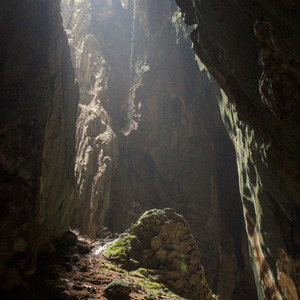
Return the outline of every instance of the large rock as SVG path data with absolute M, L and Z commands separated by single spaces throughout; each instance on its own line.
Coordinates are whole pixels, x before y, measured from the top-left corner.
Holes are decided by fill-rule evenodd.
M 297 299 L 300 287 L 299 279 L 293 271 L 289 273 L 290 265 L 299 266 L 299 253 L 300 241 L 299 237 L 300 179 L 300 144 L 299 125 L 300 99 L 299 92 L 300 74 L 299 1 L 240 1 L 189 1 L 175 0 L 184 12 L 187 25 L 198 24 L 197 28 L 191 34 L 195 52 L 225 92 L 219 95 L 219 104 L 222 117 L 236 150 L 239 175 L 240 190 L 242 198 L 245 221 L 252 260 L 252 266 L 256 279 L 259 299 Z M 281 254 L 287 257 L 284 275 L 278 266 L 282 265 Z
M 31 1 L 21 2 L 13 1 L 1 1 L 0 25 L 1 29 L 0 62 L 0 121 L 1 125 L 0 144 L 0 219 L 0 289 L 7 289 L 19 283 L 23 277 L 30 276 L 35 270 L 36 252 L 43 247 L 51 249 L 48 244 L 52 239 L 58 237 L 67 230 L 76 200 L 73 171 L 74 169 L 75 123 L 78 100 L 78 93 L 74 77 L 67 40 L 61 24 L 59 1 Z
M 142 215 L 138 222 L 132 226 L 130 234 L 124 237 L 119 241 L 110 245 L 106 251 L 106 256 L 110 259 L 121 264 L 125 268 L 129 270 L 135 270 L 139 268 L 143 268 L 150 269 L 145 272 L 152 275 L 152 279 L 164 283 L 169 289 L 182 296 L 193 299 L 216 299 L 209 288 L 204 275 L 204 271 L 200 261 L 200 254 L 196 243 L 191 233 L 189 224 L 183 217 L 170 208 L 162 210 L 151 210 Z
M 104 296 L 108 299 L 124 299 L 122 300 L 130 299 L 130 298 L 129 294 L 131 293 L 131 289 L 128 283 L 126 283 L 120 280 L 115 280 L 108 284 L 104 289 Z
M 111 65 L 106 56 L 105 46 L 101 45 L 102 40 L 95 33 L 94 22 L 106 22 L 102 15 L 104 9 L 109 9 L 104 2 L 96 4 L 89 1 L 65 1 L 61 2 L 61 9 L 64 20 L 64 26 L 68 35 L 73 63 L 79 85 L 80 97 L 76 129 L 76 160 L 75 169 L 76 183 L 79 199 L 79 205 L 76 210 L 73 218 L 72 225 L 80 229 L 82 233 L 95 237 L 98 229 L 103 223 L 110 204 L 110 193 L 112 173 L 117 162 L 118 152 L 112 118 L 107 110 L 110 106 L 111 100 L 108 90 L 111 84 Z M 92 9 L 101 15 L 91 16 Z

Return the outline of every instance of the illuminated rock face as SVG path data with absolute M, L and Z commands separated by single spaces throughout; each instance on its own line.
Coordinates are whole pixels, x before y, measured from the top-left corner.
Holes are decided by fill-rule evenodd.
M 277 1 L 276 3 L 268 1 L 213 1 L 177 1 L 185 13 L 187 24 L 199 23 L 199 27 L 191 35 L 194 45 L 194 50 L 228 96 L 220 94 L 219 103 L 222 117 L 236 150 L 238 166 L 240 190 L 242 197 L 244 216 L 259 296 L 259 299 L 298 299 L 300 286 L 299 279 L 299 260 L 300 240 L 299 236 L 300 150 L 299 120 L 300 100 L 299 92 L 300 74 L 299 64 L 300 60 L 299 15 L 300 8 L 298 1 Z
M 110 201 L 111 176 L 117 159 L 118 151 L 111 117 L 109 111 L 111 100 L 108 90 L 112 73 L 116 74 L 120 82 L 121 80 L 117 73 L 106 58 L 107 53 L 106 47 L 94 32 L 93 22 L 97 21 L 101 22 L 102 33 L 105 34 L 104 27 L 108 27 L 112 24 L 104 24 L 108 21 L 102 14 L 109 13 L 109 7 L 105 2 L 93 5 L 88 1 L 63 1 L 61 7 L 64 18 L 64 26 L 68 35 L 75 72 L 79 85 L 80 97 L 76 127 L 76 153 L 75 172 L 79 201 L 79 205 L 76 209 L 73 221 L 73 226 L 80 228 L 82 233 L 95 237 L 98 229 L 103 223 Z M 96 11 L 101 15 L 96 17 L 91 13 Z
M 69 224 L 76 201 L 73 171 L 74 163 L 75 130 L 74 125 L 76 118 L 78 96 L 66 37 L 63 30 L 59 13 L 59 1 L 2 1 L 0 21 L 1 28 L 0 63 L 0 121 L 1 125 L 0 146 L 0 189 L 1 193 L 0 208 L 0 289 L 6 289 L 20 282 L 23 275 L 28 276 L 32 275 L 35 269 L 35 261 L 37 251 L 66 230 Z
M 232 299 L 247 295 L 251 298 L 255 294 L 248 261 L 246 234 L 244 229 L 238 189 L 236 167 L 233 148 L 223 127 L 216 98 L 216 85 L 210 81 L 206 70 L 200 71 L 191 49 L 187 33 L 175 3 L 171 1 L 140 1 L 62 1 L 62 11 L 81 94 L 77 125 L 77 155 L 75 171 L 81 206 L 76 210 L 73 225 L 80 228 L 82 232 L 95 236 L 100 225 L 108 225 L 112 230 L 123 231 L 124 225 L 134 222 L 143 211 L 154 208 L 172 207 L 187 219 L 198 244 L 207 279 L 214 292 L 221 294 L 224 299 Z

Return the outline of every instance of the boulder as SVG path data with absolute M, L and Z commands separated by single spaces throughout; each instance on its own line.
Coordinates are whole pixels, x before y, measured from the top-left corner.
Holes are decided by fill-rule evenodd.
M 104 289 L 104 296 L 109 299 L 121 299 L 125 300 L 126 299 L 130 299 L 130 298 L 129 294 L 131 293 L 131 289 L 128 283 L 125 282 L 121 280 L 115 280 L 108 284 Z
M 133 225 L 129 234 L 108 247 L 108 249 L 105 254 L 108 258 L 117 262 L 124 268 L 128 270 L 136 270 L 140 268 L 144 268 L 149 269 L 149 274 L 156 274 L 150 278 L 162 282 L 162 277 L 168 288 L 177 294 L 184 297 L 194 299 L 216 299 L 209 288 L 204 275 L 204 271 L 200 261 L 200 256 L 198 248 L 187 221 L 173 210 L 168 208 L 163 210 L 156 209 L 148 211 L 141 216 L 137 223 Z
M 73 232 L 72 231 L 68 231 L 64 233 L 62 238 L 62 242 L 64 246 L 69 247 L 70 245 L 70 247 L 75 245 L 78 239 L 77 235 Z

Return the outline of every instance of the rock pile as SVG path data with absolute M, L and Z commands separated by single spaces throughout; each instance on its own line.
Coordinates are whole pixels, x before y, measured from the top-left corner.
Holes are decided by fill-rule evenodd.
M 106 254 L 108 258 L 122 265 L 122 267 L 128 270 L 138 270 L 146 274 L 158 282 L 163 283 L 171 290 L 181 296 L 193 299 L 216 299 L 208 286 L 204 275 L 204 271 L 200 261 L 200 257 L 197 245 L 190 231 L 190 227 L 186 220 L 172 209 L 167 208 L 163 210 L 152 210 L 145 213 L 131 229 L 130 233 L 118 241 L 108 247 Z M 144 268 L 147 270 L 142 270 L 138 268 Z

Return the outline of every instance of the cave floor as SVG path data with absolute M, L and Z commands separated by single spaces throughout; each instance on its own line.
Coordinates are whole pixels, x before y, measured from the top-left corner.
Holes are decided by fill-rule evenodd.
M 124 299 L 186 299 L 177 296 L 171 292 L 163 285 L 157 283 L 141 270 L 141 272 L 127 272 L 106 259 L 103 252 L 108 241 L 102 240 L 92 241 L 82 237 L 78 239 L 81 245 L 86 245 L 89 250 L 87 254 L 80 254 L 76 247 L 69 247 L 52 262 L 44 268 L 46 261 L 42 259 L 42 264 L 39 269 L 37 281 L 39 282 L 36 287 L 34 282 L 31 283 L 31 287 L 27 297 L 22 298 L 24 299 Z M 129 295 L 123 297 L 119 296 L 107 297 L 104 296 L 104 290 L 106 286 L 117 279 L 129 284 L 131 291 Z

